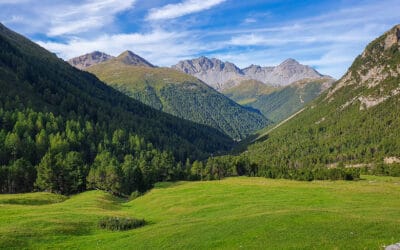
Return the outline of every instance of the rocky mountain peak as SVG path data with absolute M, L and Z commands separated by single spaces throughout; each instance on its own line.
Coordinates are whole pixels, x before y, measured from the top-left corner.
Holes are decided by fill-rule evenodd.
M 114 57 L 103 52 L 97 51 L 93 51 L 95 52 L 84 54 L 86 55 L 79 56 L 68 60 L 68 63 L 73 66 L 80 69 L 84 69 L 93 65 L 101 63 L 109 60 L 114 58 Z
M 285 60 L 278 66 L 289 65 L 300 65 L 300 63 L 296 60 L 292 58 L 289 58 Z
M 171 67 L 175 69 L 186 73 L 194 76 L 198 78 L 217 90 L 221 90 L 230 87 L 236 83 L 236 79 L 244 80 L 244 75 L 238 67 L 232 63 L 228 62 L 224 62 L 218 59 L 214 58 L 210 59 L 204 56 L 194 59 L 181 61 L 177 64 Z
M 115 59 L 125 64 L 135 66 L 154 67 L 154 65 L 153 65 L 143 58 L 136 54 L 131 51 L 127 50 L 126 50 Z
M 316 79 L 325 77 L 312 68 L 301 64 L 294 59 L 290 58 L 284 61 L 277 66 L 269 67 L 263 67 L 253 64 L 246 68 L 241 69 L 231 62 L 222 62 L 221 60 L 214 58 L 210 59 L 203 56 L 196 59 L 182 61 L 171 67 L 173 68 L 195 76 L 209 85 L 221 91 L 225 89 L 230 88 L 239 84 L 244 80 L 256 80 L 266 84 L 277 85 L 288 85 L 294 82 L 304 79 Z

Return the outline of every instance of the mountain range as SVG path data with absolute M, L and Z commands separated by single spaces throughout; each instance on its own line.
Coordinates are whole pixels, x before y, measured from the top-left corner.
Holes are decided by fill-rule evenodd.
M 263 67 L 256 65 L 252 65 L 246 68 L 241 69 L 234 64 L 229 62 L 223 62 L 220 60 L 214 58 L 210 59 L 204 56 L 196 59 L 182 61 L 171 67 L 194 76 L 198 78 L 219 91 L 223 91 L 236 86 L 245 80 L 256 80 L 269 85 L 275 85 L 284 86 L 306 78 L 311 79 L 316 79 L 329 77 L 321 74 L 314 69 L 308 66 L 299 63 L 293 59 L 288 59 L 277 66 L 267 67 Z
M 253 109 L 243 107 L 223 95 L 196 78 L 170 68 L 155 67 L 143 59 L 128 50 L 117 57 L 90 67 L 85 69 L 94 74 L 109 85 L 133 98 L 154 108 L 185 119 L 195 122 L 213 127 L 228 135 L 235 140 L 239 140 L 243 139 L 252 133 L 264 127 L 270 123 L 261 113 Z
M 171 69 L 184 72 L 186 76 L 167 68 L 158 68 L 139 56 L 130 51 L 126 51 L 116 58 L 99 52 L 95 52 L 74 58 L 68 61 L 71 65 L 76 66 L 75 62 L 79 62 L 78 69 L 83 64 L 89 66 L 82 68 L 95 74 L 102 80 L 133 98 L 162 111 L 196 122 L 211 126 L 220 130 L 237 140 L 241 139 L 270 123 L 266 120 L 278 122 L 288 117 L 299 110 L 325 90 L 333 82 L 333 78 L 321 74 L 309 66 L 302 65 L 293 59 L 288 59 L 276 67 L 262 67 L 254 65 L 244 69 L 240 69 L 232 63 L 204 57 L 180 62 Z M 207 94 L 201 94 L 193 88 L 183 88 L 182 80 L 201 87 Z M 246 110 L 223 97 L 211 89 L 205 87 L 202 81 L 246 108 Z M 98 58 L 100 53 L 105 60 L 94 60 L 91 58 Z M 175 95 L 177 98 L 168 98 L 164 95 Z M 140 67 L 135 69 L 126 65 Z M 257 110 L 266 117 L 261 117 Z M 163 89 L 168 85 L 168 90 Z M 187 75 L 195 76 L 190 78 Z

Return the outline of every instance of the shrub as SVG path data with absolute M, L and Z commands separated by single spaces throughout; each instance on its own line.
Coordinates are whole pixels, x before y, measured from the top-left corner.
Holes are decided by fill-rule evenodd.
M 134 191 L 134 193 L 133 191 L 129 197 L 129 200 L 133 200 L 143 195 L 144 194 L 138 191 Z
M 114 231 L 123 231 L 132 229 L 144 226 L 145 225 L 145 221 L 144 219 L 140 219 L 123 217 L 103 217 L 99 222 L 99 226 L 100 228 Z

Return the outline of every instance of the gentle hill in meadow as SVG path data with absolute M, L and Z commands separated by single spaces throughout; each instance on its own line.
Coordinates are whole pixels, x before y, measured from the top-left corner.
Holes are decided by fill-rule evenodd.
M 87 68 L 88 71 L 94 74 L 109 85 L 133 98 L 146 104 L 154 108 L 188 120 L 213 127 L 228 135 L 235 140 L 239 140 L 271 123 L 256 111 L 245 108 L 234 102 L 196 78 L 173 69 L 167 68 L 132 65 L 127 58 L 130 52 L 126 52 L 115 58 L 107 61 Z
M 390 177 L 370 177 L 364 176 L 365 180 L 354 182 L 335 181 L 325 182 L 305 182 L 259 178 L 231 178 L 217 181 L 195 182 L 159 183 L 155 188 L 144 195 L 131 201 L 114 197 L 108 193 L 100 191 L 91 191 L 72 196 L 68 198 L 60 195 L 40 193 L 0 195 L 0 249 L 18 248 L 41 249 L 125 249 L 287 249 L 377 249 L 397 242 L 400 231 L 398 224 L 400 199 L 395 199 L 400 191 L 400 178 Z M 144 227 L 126 231 L 110 231 L 98 228 L 98 223 L 104 216 L 143 218 L 147 223 Z

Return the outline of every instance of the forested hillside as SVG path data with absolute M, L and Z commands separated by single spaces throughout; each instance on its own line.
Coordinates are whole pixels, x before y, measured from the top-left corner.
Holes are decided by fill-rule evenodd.
M 88 71 L 93 73 L 106 83 L 133 98 L 151 106 L 154 108 L 185 119 L 213 127 L 228 135 L 235 140 L 239 140 L 243 139 L 252 133 L 271 123 L 262 114 L 252 109 L 247 109 L 239 105 L 194 77 L 170 68 L 139 67 L 135 65 L 126 64 L 126 58 L 130 54 L 125 52 L 116 58 L 87 68 Z
M 223 93 L 235 101 L 245 106 L 260 110 L 263 115 L 272 121 L 277 123 L 287 118 L 315 99 L 316 98 L 333 83 L 333 79 L 329 77 L 324 78 L 312 79 L 304 79 L 296 82 L 284 87 L 273 86 L 267 85 L 253 80 L 241 82 L 243 83 L 230 89 L 225 90 Z
M 387 163 L 397 163 L 400 156 L 400 99 L 400 24 L 369 44 L 361 55 L 357 57 L 345 75 L 313 103 L 307 106 L 305 110 L 289 121 L 266 135 L 255 144 L 249 146 L 248 151 L 242 154 L 258 164 L 260 171 L 268 167 L 288 168 L 295 167 L 348 165 L 373 163 L 377 166 Z
M 64 193 L 73 193 L 92 187 L 128 194 L 132 191 L 146 189 L 156 181 L 172 179 L 179 179 L 186 170 L 182 165 L 188 159 L 201 159 L 211 154 L 230 149 L 233 143 L 229 137 L 215 129 L 180 119 L 153 109 L 124 95 L 101 82 L 93 75 L 76 69 L 32 42 L 0 25 L 0 192 L 28 192 L 35 188 Z

